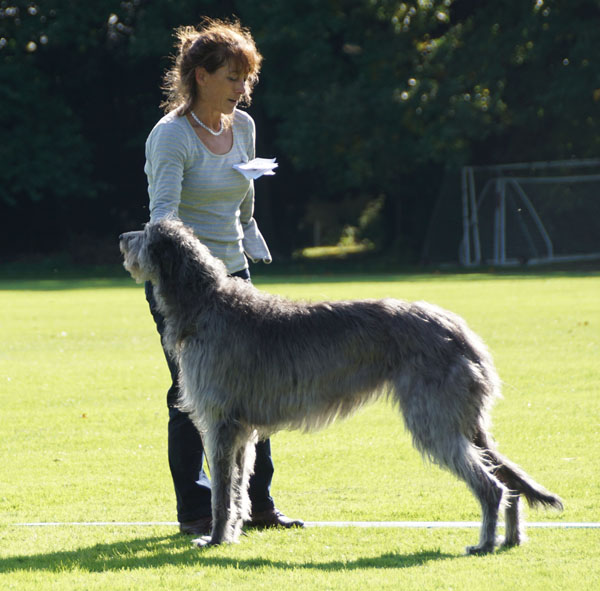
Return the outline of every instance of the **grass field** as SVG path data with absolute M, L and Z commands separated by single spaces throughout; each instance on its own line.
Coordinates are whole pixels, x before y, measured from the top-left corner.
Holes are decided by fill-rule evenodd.
M 0 280 L 0 409 L 0 589 L 244 589 L 405 589 L 600 589 L 600 529 L 530 529 L 527 545 L 486 557 L 464 557 L 464 546 L 476 541 L 477 529 L 310 528 L 294 531 L 249 532 L 239 545 L 198 551 L 170 525 L 33 527 L 16 524 L 35 522 L 174 522 L 174 495 L 166 461 L 166 366 L 141 288 L 126 277 L 107 280 Z M 539 275 L 434 275 L 255 278 L 259 288 L 298 299 L 385 297 L 428 300 L 460 313 L 489 344 L 504 382 L 504 398 L 494 410 L 494 433 L 504 452 L 565 501 L 565 513 L 528 511 L 528 521 L 600 522 L 600 363 L 600 273 Z M 401 423 L 386 404 L 379 403 L 342 422 L 314 435 L 284 432 L 272 438 L 276 469 L 273 494 L 280 509 L 309 521 L 478 521 L 479 509 L 466 487 L 448 474 L 425 464 L 413 449 Z

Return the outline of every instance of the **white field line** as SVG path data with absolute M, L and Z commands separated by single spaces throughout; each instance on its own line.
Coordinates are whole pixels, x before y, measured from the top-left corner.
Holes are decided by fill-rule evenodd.
M 388 528 L 423 529 L 460 528 L 480 528 L 481 522 L 458 522 L 436 521 L 431 522 L 421 521 L 391 521 L 387 522 L 369 521 L 344 521 L 316 522 L 306 521 L 305 527 L 327 527 Z M 149 526 L 167 526 L 171 527 L 178 526 L 178 522 L 120 522 L 116 521 L 106 522 L 100 521 L 96 522 L 42 522 L 20 523 L 12 524 L 17 527 L 51 527 L 72 526 L 89 527 L 122 526 L 126 527 Z M 524 525 L 529 528 L 592 529 L 600 528 L 600 522 L 529 522 Z M 502 527 L 503 523 L 498 524 Z

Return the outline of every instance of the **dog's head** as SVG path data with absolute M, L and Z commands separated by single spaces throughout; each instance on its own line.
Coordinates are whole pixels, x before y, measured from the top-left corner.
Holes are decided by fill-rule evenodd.
M 176 219 L 167 219 L 155 222 L 148 223 L 143 230 L 124 233 L 119 238 L 120 249 L 124 257 L 124 267 L 138 283 L 148 281 L 166 288 L 170 286 L 189 290 L 193 285 L 196 289 L 199 284 L 215 284 L 228 274 L 222 262 L 211 255 L 209 251 L 195 236 L 192 230 Z
M 187 231 L 179 221 L 169 220 L 146 224 L 144 230 L 127 232 L 119 236 L 119 246 L 124 258 L 123 266 L 138 283 L 149 281 L 156 283 L 169 281 L 176 272 L 176 269 L 184 258 L 180 251 L 184 237 L 190 239 Z

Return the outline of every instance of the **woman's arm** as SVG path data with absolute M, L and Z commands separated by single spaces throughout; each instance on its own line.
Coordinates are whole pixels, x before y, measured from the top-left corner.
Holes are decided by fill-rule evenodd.
M 178 212 L 181 195 L 182 182 L 187 154 L 185 140 L 176 124 L 158 124 L 151 133 L 146 143 L 146 161 L 145 170 L 148 180 L 148 189 L 150 201 L 150 218 L 152 222 L 168 217 L 178 217 Z
M 250 187 L 240 207 L 240 219 L 242 226 L 244 235 L 243 240 L 243 245 L 246 255 L 254 262 L 262 261 L 268 264 L 273 261 L 271 255 L 265 240 L 263 237 L 253 216 L 254 204 L 254 183 L 251 181 Z
M 250 180 L 250 185 L 245 197 L 240 206 L 240 219 L 244 233 L 243 242 L 244 250 L 248 258 L 255 262 L 262 261 L 269 264 L 272 260 L 271 255 L 265 240 L 263 237 L 253 216 L 254 210 L 254 201 L 255 197 L 254 182 Z M 248 160 L 255 159 L 255 124 L 251 117 L 248 116 L 248 137 L 247 152 Z

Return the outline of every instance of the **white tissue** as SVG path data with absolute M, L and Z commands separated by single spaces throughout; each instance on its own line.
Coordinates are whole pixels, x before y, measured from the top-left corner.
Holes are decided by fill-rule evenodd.
M 240 172 L 248 180 L 256 179 L 263 175 L 275 175 L 274 169 L 278 167 L 278 165 L 275 158 L 270 159 L 262 158 L 256 158 L 248 162 L 233 165 L 233 168 Z

